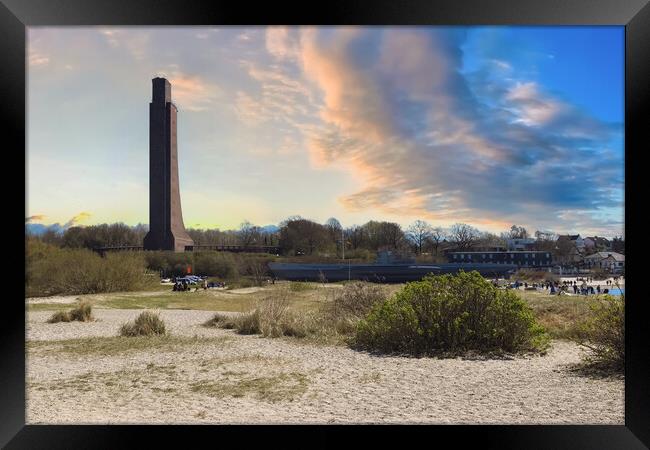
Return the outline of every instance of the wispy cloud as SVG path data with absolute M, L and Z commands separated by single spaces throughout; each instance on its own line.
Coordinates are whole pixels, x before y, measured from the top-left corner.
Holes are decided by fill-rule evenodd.
M 167 78 L 170 82 L 172 86 L 172 99 L 181 109 L 189 111 L 204 111 L 212 106 L 219 99 L 222 94 L 221 89 L 214 83 L 207 81 L 204 77 L 194 74 L 190 74 L 184 73 L 179 70 L 178 65 L 173 64 L 166 69 L 157 71 L 157 76 L 162 76 Z
M 63 225 L 63 228 L 66 229 L 73 226 L 78 225 L 87 220 L 92 216 L 92 214 L 88 212 L 80 212 L 80 213 L 71 218 L 70 220 Z
M 47 216 L 40 214 L 38 215 L 33 215 L 26 218 L 25 220 L 26 224 L 28 222 L 39 222 L 44 220 Z
M 105 37 L 107 43 L 114 49 L 125 48 L 135 60 L 142 60 L 146 58 L 149 52 L 150 46 L 150 34 L 148 31 L 140 30 L 129 30 L 122 28 L 101 28 L 97 31 Z

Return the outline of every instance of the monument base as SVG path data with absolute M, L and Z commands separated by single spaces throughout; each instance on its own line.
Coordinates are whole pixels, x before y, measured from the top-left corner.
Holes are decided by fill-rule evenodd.
M 144 239 L 143 245 L 145 250 L 156 250 L 180 252 L 185 251 L 185 246 L 192 246 L 194 243 L 192 239 L 188 236 L 177 236 L 170 234 L 166 236 L 162 236 L 149 232 Z

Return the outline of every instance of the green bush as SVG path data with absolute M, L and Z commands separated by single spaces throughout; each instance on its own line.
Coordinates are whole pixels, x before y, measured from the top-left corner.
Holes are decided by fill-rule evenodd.
M 599 366 L 620 371 L 624 370 L 625 352 L 625 298 L 624 294 L 619 297 L 606 295 L 602 298 L 595 299 L 590 306 L 593 316 L 583 323 L 581 329 L 582 333 L 576 340 L 578 344 L 588 349 L 589 353 L 584 360 L 589 365 Z
M 143 311 L 133 322 L 129 322 L 121 326 L 119 334 L 126 337 L 141 336 L 162 335 L 166 335 L 166 328 L 164 322 L 160 319 L 158 314 L 148 311 Z
M 353 342 L 354 347 L 374 351 L 417 355 L 430 354 L 456 354 L 468 351 L 489 352 L 514 352 L 544 350 L 548 340 L 543 328 L 536 323 L 531 309 L 514 292 L 498 290 L 477 272 L 461 273 L 457 275 L 427 276 L 422 281 L 409 283 L 391 298 L 374 306 L 366 318 L 358 323 Z

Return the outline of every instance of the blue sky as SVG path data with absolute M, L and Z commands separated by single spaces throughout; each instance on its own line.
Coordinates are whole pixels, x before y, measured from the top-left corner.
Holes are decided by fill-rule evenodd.
M 620 27 L 283 27 L 31 28 L 28 32 L 28 152 L 27 218 L 42 223 L 148 222 L 148 107 L 153 76 L 165 76 L 172 82 L 172 96 L 179 109 L 178 139 L 182 204 L 186 226 L 233 228 L 246 219 L 261 225 L 277 223 L 293 214 L 323 222 L 334 215 L 345 227 L 372 219 L 395 221 L 405 226 L 418 218 L 444 227 L 460 220 L 487 231 L 501 232 L 514 223 L 536 229 L 611 236 L 623 234 L 624 29 Z

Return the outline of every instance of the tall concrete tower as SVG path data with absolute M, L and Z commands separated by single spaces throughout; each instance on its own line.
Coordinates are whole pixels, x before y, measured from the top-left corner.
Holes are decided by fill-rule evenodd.
M 180 198 L 178 172 L 177 139 L 177 109 L 171 99 L 171 84 L 164 78 L 154 78 L 152 82 L 153 88 L 152 101 L 150 105 L 150 202 L 149 231 L 144 240 L 144 250 L 161 250 L 184 251 L 186 245 L 193 245 L 193 241 L 186 231 L 183 222 Z

